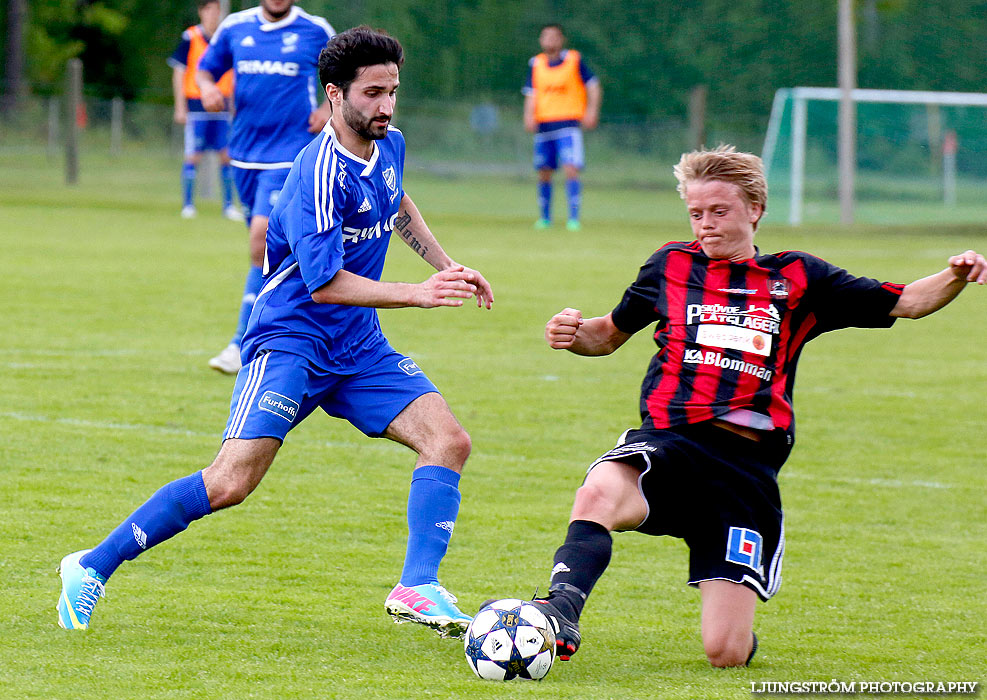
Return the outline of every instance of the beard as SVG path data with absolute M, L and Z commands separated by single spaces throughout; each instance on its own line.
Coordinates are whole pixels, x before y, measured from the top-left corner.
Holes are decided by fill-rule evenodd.
M 345 99 L 342 104 L 341 114 L 347 126 L 366 141 L 379 140 L 386 137 L 389 118 L 384 122 L 383 119 L 375 117 L 371 118 L 366 116 L 351 106 Z
M 261 5 L 265 12 L 276 21 L 283 19 L 290 11 L 294 3 L 288 3 L 283 11 L 277 12 L 270 8 L 268 3 L 266 1 L 262 0 Z

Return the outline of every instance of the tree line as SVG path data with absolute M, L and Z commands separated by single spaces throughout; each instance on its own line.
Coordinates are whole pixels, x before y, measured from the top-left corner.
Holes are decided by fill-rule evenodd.
M 407 62 L 402 74 L 402 97 L 417 100 L 519 102 L 529 58 L 538 52 L 537 31 L 547 21 L 564 25 L 571 47 L 579 49 L 604 85 L 603 119 L 682 117 L 692 87 L 707 85 L 710 119 L 740 116 L 766 121 L 775 89 L 795 85 L 828 86 L 836 85 L 836 0 L 626 0 L 349 0 L 300 0 L 301 8 L 327 18 L 337 31 L 363 23 L 386 29 L 404 43 Z M 87 92 L 100 96 L 169 102 L 170 69 L 165 63 L 184 28 L 196 20 L 193 0 L 7 0 L 2 26 L 5 91 L 18 81 L 39 93 L 61 91 L 65 61 L 78 55 L 85 63 Z M 987 2 L 980 0 L 857 0 L 858 83 L 862 87 L 980 92 L 987 83 Z M 21 37 L 23 63 L 10 58 L 16 8 L 26 9 Z M 233 11 L 254 4 L 231 0 Z

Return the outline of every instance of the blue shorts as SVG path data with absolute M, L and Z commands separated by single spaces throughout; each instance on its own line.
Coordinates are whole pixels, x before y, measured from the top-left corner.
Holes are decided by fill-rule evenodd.
M 186 157 L 209 150 L 221 151 L 227 147 L 230 127 L 228 113 L 208 113 L 190 112 L 185 125 L 185 136 L 184 153 Z
M 288 432 L 318 407 L 331 416 L 345 419 L 369 437 L 380 437 L 401 411 L 419 396 L 439 391 L 413 360 L 392 350 L 366 370 L 352 375 L 330 374 L 312 364 L 304 357 L 281 351 L 264 352 L 239 370 L 231 401 L 230 415 L 223 438 L 250 439 L 270 436 L 283 442 Z
M 534 134 L 534 153 L 533 164 L 536 171 L 545 168 L 556 170 L 560 164 L 573 166 L 581 170 L 584 166 L 584 151 L 582 131 L 577 127 L 569 127 L 561 129 Z
M 266 170 L 234 167 L 234 178 L 240 200 L 246 209 L 246 217 L 247 227 L 253 216 L 269 217 L 274 205 L 291 168 L 281 168 Z

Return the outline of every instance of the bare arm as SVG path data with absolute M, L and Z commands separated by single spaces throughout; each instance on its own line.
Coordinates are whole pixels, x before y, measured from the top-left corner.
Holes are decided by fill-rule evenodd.
M 472 275 L 461 266 L 447 270 L 439 271 L 423 282 L 416 284 L 377 281 L 340 269 L 330 281 L 316 290 L 312 295 L 313 301 L 320 303 L 379 308 L 404 308 L 408 307 L 431 308 L 439 306 L 463 306 L 463 300 L 472 297 L 476 292 L 476 286 L 468 281 Z
M 184 125 L 187 120 L 187 104 L 184 91 L 184 81 L 185 67 L 173 66 L 172 81 L 172 86 L 174 102 L 174 115 L 173 119 L 176 124 Z
M 200 89 L 202 103 L 206 110 L 212 112 L 220 112 L 226 109 L 225 99 L 217 85 L 211 73 L 207 71 L 199 70 L 196 73 L 196 81 Z
M 536 99 L 534 93 L 524 95 L 523 120 L 525 130 L 530 133 L 534 133 L 537 128 L 537 124 L 535 120 L 535 101 Z
M 565 349 L 576 354 L 586 356 L 598 356 L 611 354 L 628 340 L 632 335 L 619 330 L 613 322 L 611 314 L 584 320 L 579 310 L 567 308 L 552 317 L 546 325 L 545 338 L 552 349 Z
M 890 315 L 894 317 L 921 318 L 937 311 L 952 301 L 971 281 L 984 286 L 987 281 L 987 264 L 983 255 L 970 250 L 949 258 L 949 267 L 933 275 L 914 281 L 906 286 Z
M 492 289 L 487 281 L 478 271 L 459 265 L 448 256 L 431 232 L 417 207 L 406 193 L 402 198 L 394 225 L 394 230 L 411 249 L 437 270 L 461 268 L 473 276 L 465 279 L 476 285 L 477 305 L 491 308 L 494 300 Z
M 585 113 L 581 121 L 581 125 L 583 129 L 588 130 L 594 129 L 598 126 L 600 110 L 602 102 L 602 89 L 599 79 L 591 81 L 586 87 L 587 93 L 587 105 Z

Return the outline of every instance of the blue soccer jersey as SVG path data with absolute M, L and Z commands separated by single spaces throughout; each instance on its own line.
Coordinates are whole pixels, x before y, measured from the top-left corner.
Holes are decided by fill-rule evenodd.
M 308 131 L 308 116 L 318 107 L 322 93 L 318 77 L 318 55 L 335 32 L 325 20 L 293 7 L 285 18 L 276 22 L 267 22 L 260 7 L 231 14 L 221 23 L 198 67 L 212 74 L 215 80 L 232 67 L 235 73 L 234 101 L 235 111 L 229 154 L 235 165 L 242 168 L 288 168 L 298 153 L 313 137 Z
M 375 308 L 315 303 L 310 295 L 331 280 L 340 269 L 379 281 L 383 270 L 387 248 L 403 195 L 404 139 L 400 131 L 390 127 L 385 138 L 374 142 L 374 151 L 369 161 L 358 158 L 339 143 L 330 123 L 296 158 L 270 217 L 266 240 L 265 283 L 254 305 L 240 352 L 245 364 L 262 350 L 281 350 L 304 356 L 330 373 L 357 373 L 392 350 L 382 333 Z

